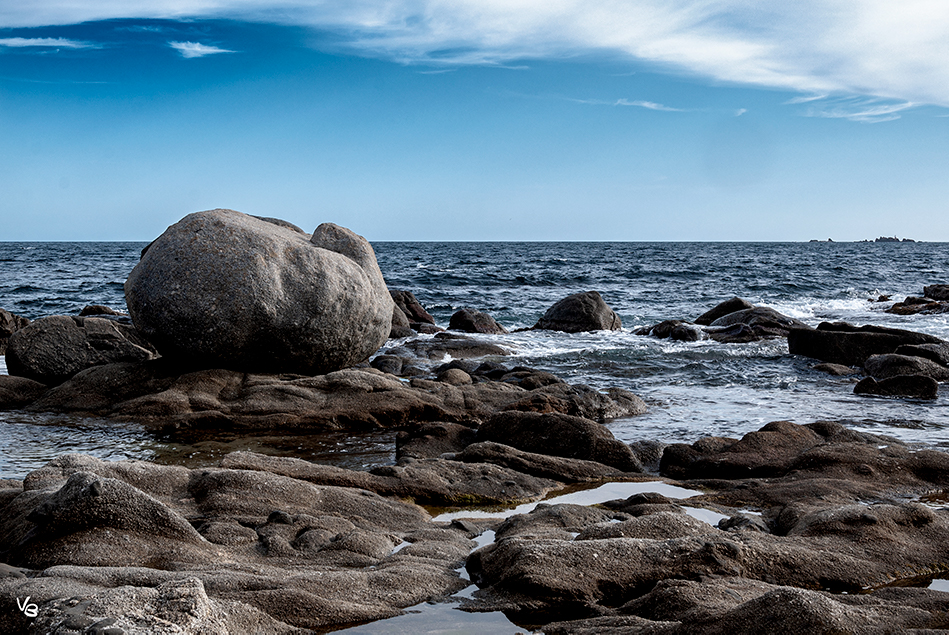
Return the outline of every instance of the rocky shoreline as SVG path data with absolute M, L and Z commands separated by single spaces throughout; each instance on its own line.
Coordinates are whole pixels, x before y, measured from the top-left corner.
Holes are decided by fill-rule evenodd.
M 708 437 L 689 445 L 640 442 L 629 446 L 614 439 L 602 422 L 643 412 L 642 400 L 623 390 L 600 392 L 527 367 L 506 367 L 492 342 L 446 332 L 441 337 L 401 338 L 369 365 L 314 376 L 262 375 L 213 368 L 179 374 L 160 358 L 95 365 L 24 401 L 21 377 L 3 376 L 1 387 L 34 412 L 50 409 L 141 421 L 158 430 L 269 430 L 283 434 L 386 427 L 397 428 L 395 465 L 359 471 L 248 452 L 230 452 L 216 466 L 191 469 L 136 461 L 107 462 L 81 455 L 64 455 L 19 481 L 0 482 L 0 608 L 18 633 L 316 633 L 392 617 L 422 602 L 448 602 L 468 612 L 504 612 L 515 624 L 549 633 L 923 632 L 948 628 L 949 594 L 925 588 L 931 579 L 949 575 L 949 516 L 942 506 L 949 486 L 949 455 L 824 422 L 803 426 L 778 421 L 739 439 Z M 815 329 L 788 328 L 785 337 L 818 338 L 811 354 L 853 364 L 904 346 L 942 348 L 924 335 L 839 327 Z M 463 510 L 497 509 L 540 500 L 570 487 L 643 481 L 644 493 L 591 506 L 554 503 L 505 519 Z M 774 338 L 773 325 L 756 321 L 764 312 L 741 308 L 743 329 Z M 445 343 L 459 359 L 424 371 L 412 360 L 438 358 Z M 660 494 L 669 484 L 701 492 L 685 501 Z M 724 518 L 714 526 L 689 515 L 692 508 L 710 509 Z M 17 607 L 27 596 L 37 608 L 33 618 Z M 452 521 L 438 521 L 434 510 L 456 510 Z M 477 549 L 484 532 L 494 532 L 494 540 Z M 471 579 L 478 589 L 460 595 Z
M 53 316 L 30 322 L 0 311 L 10 375 L 0 375 L 0 408 L 136 421 L 153 433 L 316 435 L 329 431 L 395 430 L 395 463 L 363 471 L 246 451 L 230 452 L 214 465 L 190 467 L 65 454 L 19 480 L 0 480 L 0 611 L 6 631 L 33 633 L 321 633 L 395 616 L 423 602 L 449 602 L 467 612 L 502 612 L 521 628 L 553 633 L 840 633 L 931 632 L 949 629 L 949 593 L 926 588 L 934 578 L 949 578 L 949 455 L 825 421 L 804 425 L 778 420 L 740 438 L 707 437 L 690 444 L 618 441 L 604 423 L 645 413 L 643 399 L 623 389 L 596 390 L 537 369 L 506 364 L 505 327 L 474 307 L 458 310 L 445 331 L 407 290 L 380 291 L 369 244 L 342 227 L 322 226 L 312 236 L 276 220 L 238 216 L 239 231 L 259 232 L 304 260 L 339 260 L 311 249 L 328 249 L 351 260 L 335 267 L 360 280 L 366 296 L 353 304 L 388 342 L 368 360 L 360 342 L 350 353 L 319 353 L 319 337 L 303 335 L 312 352 L 282 368 L 279 354 L 298 334 L 280 324 L 290 314 L 272 310 L 278 338 L 226 334 L 222 341 L 248 342 L 239 356 L 208 335 L 200 356 L 188 357 L 165 318 L 149 325 L 159 336 L 145 337 L 133 318 L 92 306 L 80 316 Z M 912 331 L 829 322 L 813 327 L 734 297 L 692 320 L 668 320 L 639 331 L 640 336 L 735 343 L 787 337 L 790 353 L 811 358 L 825 373 L 866 375 L 853 388 L 858 394 L 933 400 L 949 375 L 949 343 Z M 569 332 L 620 329 L 620 319 L 597 292 L 588 290 L 554 303 L 533 328 Z M 636 483 L 638 494 L 574 504 L 550 496 L 607 483 Z M 222 311 L 239 291 L 229 287 L 206 311 Z M 169 277 L 155 273 L 148 292 L 167 293 Z M 215 209 L 210 224 L 228 222 L 236 212 Z M 145 252 L 173 260 L 157 240 Z M 924 290 L 938 304 L 945 284 Z M 267 306 L 284 306 L 291 299 L 269 295 Z M 332 346 L 358 331 L 347 324 Z M 344 278 L 320 294 L 348 288 Z M 504 511 L 531 502 L 529 512 Z
M 400 436 L 398 464 L 363 472 L 246 452 L 229 453 L 217 467 L 193 469 L 134 461 L 107 462 L 81 455 L 64 455 L 19 481 L 0 482 L 0 609 L 16 633 L 267 633 L 320 632 L 393 616 L 421 602 L 446 601 L 472 581 L 480 587 L 459 605 L 466 611 L 502 611 L 515 623 L 549 633 L 824 632 L 885 632 L 948 628 L 949 594 L 925 588 L 929 580 L 949 574 L 949 517 L 943 507 L 949 484 L 949 456 L 824 422 L 802 426 L 778 421 L 738 439 L 711 438 L 662 448 L 658 475 L 635 471 L 657 448 L 616 446 L 607 436 L 586 445 L 595 459 L 557 456 L 487 440 L 495 434 L 452 424 L 429 424 Z M 440 521 L 418 504 L 463 510 L 473 504 L 514 506 L 561 490 L 570 482 L 643 481 L 644 493 L 595 505 L 545 504 L 505 520 L 476 517 Z M 595 423 L 563 415 L 506 413 L 499 416 L 520 418 L 520 446 L 557 424 L 579 435 L 560 448 L 576 448 Z M 674 500 L 659 493 L 670 484 L 702 492 L 686 500 Z M 722 515 L 716 527 L 687 514 L 687 510 L 704 507 Z M 28 596 L 38 609 L 33 619 L 16 608 Z M 492 530 L 495 540 L 476 550 L 475 537 Z

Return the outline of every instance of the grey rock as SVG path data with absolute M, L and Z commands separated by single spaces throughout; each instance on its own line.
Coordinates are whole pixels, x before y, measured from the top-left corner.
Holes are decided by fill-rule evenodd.
M 938 382 L 931 377 L 923 375 L 899 375 L 878 380 L 873 377 L 867 377 L 863 379 L 854 386 L 854 393 L 858 394 L 891 397 L 898 397 L 933 400 L 938 397 Z
M 476 440 L 477 433 L 475 429 L 460 424 L 436 422 L 417 425 L 408 430 L 399 431 L 396 436 L 396 460 L 400 461 L 406 458 L 437 458 L 448 453 L 456 453 L 461 451 Z
M 489 463 L 541 478 L 551 479 L 565 483 L 592 482 L 624 476 L 624 471 L 596 461 L 561 457 L 525 451 L 503 444 L 485 441 L 468 444 L 454 456 L 454 460 L 469 463 Z
M 925 358 L 944 366 L 949 367 L 949 343 L 945 342 L 941 343 L 937 343 L 910 345 L 904 345 L 897 348 L 894 354 Z
M 925 297 L 941 301 L 949 301 L 949 284 L 937 284 L 924 287 L 924 293 Z
M 90 316 L 102 316 L 106 315 L 111 316 L 122 316 L 125 315 L 105 305 L 87 305 L 80 311 L 79 316 L 83 317 Z
M 769 307 L 754 307 L 732 312 L 713 321 L 709 326 L 714 327 L 728 327 L 739 324 L 746 324 L 762 336 L 785 337 L 791 329 L 809 329 L 810 327 L 801 321 L 788 317 Z
M 532 328 L 539 330 L 552 330 L 570 333 L 599 330 L 620 330 L 622 326 L 619 316 L 607 305 L 598 292 L 594 291 L 581 292 L 562 299 L 550 307 L 544 315 Z
M 370 362 L 371 367 L 388 374 L 397 375 L 397 376 L 401 374 L 404 362 L 403 358 L 393 355 L 379 355 Z
M 403 347 L 417 356 L 433 360 L 437 360 L 447 357 L 458 359 L 477 358 L 492 356 L 504 356 L 512 354 L 509 350 L 495 343 L 447 333 L 437 333 L 433 339 L 417 339 L 406 342 Z
M 741 298 L 735 297 L 717 305 L 694 320 L 695 324 L 706 326 L 710 325 L 716 320 L 729 314 L 734 312 L 753 308 L 753 304 Z
M 653 326 L 637 329 L 635 333 L 641 335 L 651 335 L 658 338 L 663 339 L 667 338 L 678 341 L 697 341 L 702 340 L 705 336 L 704 331 L 696 325 L 678 320 L 667 320 Z
M 5 354 L 9 338 L 13 333 L 29 324 L 30 320 L 24 317 L 13 314 L 4 309 L 0 308 L 0 355 Z
M 462 308 L 451 316 L 448 329 L 453 330 L 458 330 L 471 333 L 498 334 L 508 333 L 507 329 L 496 322 L 494 318 L 486 313 L 470 308 Z
M 860 371 L 851 367 L 840 364 L 828 363 L 821 363 L 813 366 L 812 369 L 834 376 L 847 376 L 861 373 Z
M 83 413 L 129 421 L 134 420 L 155 428 L 173 430 L 193 428 L 216 429 L 273 429 L 275 425 L 296 430 L 403 427 L 423 422 L 480 422 L 503 408 L 540 409 L 546 412 L 561 412 L 607 420 L 646 412 L 643 401 L 629 392 L 614 388 L 603 394 L 585 386 L 554 383 L 531 390 L 506 382 L 490 381 L 478 376 L 478 382 L 456 386 L 414 377 L 409 383 L 373 368 L 346 369 L 312 377 L 249 374 L 223 369 L 199 370 L 182 374 L 176 366 L 161 359 L 139 364 L 121 363 L 94 367 L 49 390 L 27 407 L 32 411 Z M 415 372 L 411 365 L 403 364 L 400 373 L 404 376 Z
M 435 325 L 435 320 L 433 316 L 427 312 L 411 291 L 399 290 L 390 290 L 390 295 L 395 304 L 403 313 L 407 318 L 408 322 L 414 326 L 418 330 L 417 325 L 424 324 Z
M 191 214 L 170 227 L 149 246 L 125 283 L 126 302 L 135 325 L 166 356 L 208 368 L 227 368 L 246 371 L 312 374 L 331 371 L 363 362 L 385 342 L 392 327 L 392 302 L 369 242 L 350 231 L 327 222 L 319 226 L 311 237 L 287 226 L 232 211 L 220 209 Z
M 529 412 L 508 411 L 495 414 L 478 429 L 478 441 L 490 441 L 507 445 L 529 452 L 599 462 L 626 472 L 642 472 L 642 466 L 628 446 L 616 439 L 604 425 L 583 418 L 560 414 L 544 414 Z
M 462 370 L 457 368 L 450 368 L 439 373 L 436 380 L 448 384 L 455 386 L 467 385 L 472 383 L 472 378 L 469 374 Z
M 37 400 L 48 390 L 48 386 L 31 379 L 10 375 L 0 375 L 0 410 L 17 409 L 22 408 Z
M 941 339 L 923 333 L 870 325 L 858 327 L 842 322 L 833 323 L 823 322 L 815 329 L 792 329 L 788 335 L 789 352 L 827 362 L 860 367 L 871 355 L 893 353 L 902 345 L 914 344 L 944 343 Z
M 133 327 L 107 319 L 92 317 L 49 316 L 35 321 L 10 336 L 6 358 L 9 374 L 30 378 L 48 385 L 60 384 L 81 371 L 96 366 L 120 362 L 137 362 L 157 358 L 157 353 L 152 345 Z
M 894 354 L 883 354 L 870 356 L 863 365 L 867 374 L 876 379 L 884 379 L 904 375 L 924 375 L 941 382 L 949 380 L 949 368 L 925 358 Z
M 404 312 L 397 306 L 393 303 L 392 317 L 392 321 L 389 338 L 392 339 L 407 337 L 411 337 L 415 335 L 415 331 L 412 330 L 410 323 Z

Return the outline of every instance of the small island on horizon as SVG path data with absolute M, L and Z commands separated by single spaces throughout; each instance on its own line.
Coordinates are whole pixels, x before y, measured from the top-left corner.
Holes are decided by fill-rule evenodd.
M 920 242 L 913 239 L 907 238 L 899 238 L 894 236 L 892 237 L 879 237 L 872 241 L 867 239 L 860 241 L 855 241 L 853 242 L 871 243 L 869 242 L 884 243 L 897 243 L 902 242 L 911 243 Z M 825 241 L 816 239 L 812 239 L 808 242 L 814 243 L 821 242 L 826 242 L 830 243 L 839 242 L 829 238 Z

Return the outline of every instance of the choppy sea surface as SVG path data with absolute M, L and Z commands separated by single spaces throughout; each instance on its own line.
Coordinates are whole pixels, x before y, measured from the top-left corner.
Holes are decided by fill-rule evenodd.
M 691 320 L 721 301 L 738 296 L 811 324 L 839 320 L 916 330 L 949 339 L 949 314 L 901 316 L 884 313 L 891 303 L 922 292 L 923 285 L 949 282 L 949 243 L 403 243 L 386 242 L 373 244 L 389 288 L 411 290 L 443 327 L 453 312 L 464 306 L 485 310 L 510 329 L 532 326 L 553 302 L 578 291 L 597 290 L 622 318 L 623 331 L 570 334 L 536 331 L 489 337 L 516 353 L 504 362 L 546 369 L 573 383 L 627 388 L 644 398 L 650 407 L 648 414 L 608 424 L 621 440 L 655 439 L 668 442 L 690 442 L 704 435 L 739 436 L 777 419 L 803 423 L 826 420 L 932 447 L 949 447 L 949 407 L 945 385 L 935 402 L 859 397 L 851 393 L 855 379 L 829 376 L 811 369 L 815 361 L 788 354 L 786 341 L 779 339 L 755 343 L 675 342 L 633 334 L 634 329 L 668 319 Z M 132 423 L 0 411 L 0 478 L 19 478 L 59 454 L 76 450 L 104 458 L 140 458 L 172 463 L 201 464 L 239 447 L 284 453 L 359 469 L 392 461 L 394 433 L 316 435 L 309 439 L 219 437 L 187 445 L 153 437 Z M 102 304 L 124 311 L 123 283 L 146 243 L 0 243 L 0 307 L 32 319 L 53 314 L 75 314 L 87 304 Z M 892 295 L 891 302 L 874 302 L 880 295 Z

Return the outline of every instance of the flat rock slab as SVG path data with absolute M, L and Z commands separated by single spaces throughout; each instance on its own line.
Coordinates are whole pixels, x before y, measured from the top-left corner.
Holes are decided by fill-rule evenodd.
M 538 399 L 553 411 L 595 418 L 639 415 L 646 409 L 639 398 L 624 391 L 599 392 L 583 386 L 555 383 L 528 390 L 508 381 L 488 381 L 456 386 L 443 382 L 420 379 L 405 381 L 372 368 L 348 369 L 311 377 L 296 375 L 261 375 L 221 369 L 198 370 L 181 374 L 179 368 L 160 359 L 152 362 L 111 364 L 89 368 L 48 391 L 27 406 L 30 411 L 70 412 L 137 421 L 165 429 L 194 428 L 221 429 L 379 429 L 432 421 L 476 423 L 503 409 L 534 409 Z M 35 387 L 25 386 L 22 391 L 31 392 Z
M 827 362 L 849 366 L 862 366 L 871 355 L 895 353 L 898 348 L 903 345 L 942 344 L 944 340 L 925 334 L 911 331 L 868 325 L 858 327 L 842 322 L 833 323 L 823 322 L 815 329 L 792 329 L 788 335 L 789 352 Z

